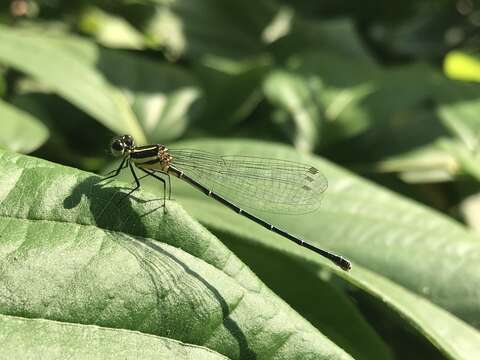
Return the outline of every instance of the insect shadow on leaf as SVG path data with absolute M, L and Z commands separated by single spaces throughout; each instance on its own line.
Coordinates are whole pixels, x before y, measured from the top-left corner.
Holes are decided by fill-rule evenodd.
M 91 176 L 78 183 L 74 188 L 70 196 L 64 199 L 63 205 L 65 209 L 72 209 L 81 204 L 83 196 L 88 199 L 90 213 L 94 219 L 96 226 L 108 230 L 118 232 L 115 241 L 134 256 L 144 271 L 148 274 L 156 293 L 157 305 L 165 295 L 161 293 L 161 286 L 158 282 L 160 270 L 157 261 L 165 261 L 165 257 L 175 262 L 185 273 L 199 281 L 215 298 L 221 309 L 224 326 L 238 342 L 239 350 L 239 358 L 244 359 L 256 359 L 256 355 L 250 348 L 246 337 L 239 325 L 231 318 L 228 303 L 217 288 L 199 274 L 192 270 L 189 266 L 148 238 L 148 232 L 143 222 L 142 218 L 158 211 L 161 215 L 166 215 L 160 210 L 163 206 L 163 199 L 144 200 L 131 195 L 119 204 L 115 200 L 120 196 L 118 187 L 108 186 L 97 177 Z M 140 214 L 132 205 L 132 201 L 137 201 L 141 203 L 160 202 L 159 206 Z M 160 227 L 163 216 L 158 216 Z M 152 260 L 152 255 L 159 258 Z M 147 252 L 146 247 L 152 251 Z

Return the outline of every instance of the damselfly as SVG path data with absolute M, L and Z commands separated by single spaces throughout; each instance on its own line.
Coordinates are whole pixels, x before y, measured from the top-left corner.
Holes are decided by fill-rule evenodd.
M 170 150 L 160 144 L 141 146 L 135 146 L 134 140 L 129 134 L 113 138 L 110 147 L 113 156 L 122 157 L 121 165 L 106 178 L 116 177 L 124 168 L 129 168 L 137 185 L 126 195 L 129 195 L 140 187 L 140 180 L 146 176 L 151 176 L 164 184 L 164 207 L 166 197 L 171 195 L 170 174 L 189 183 L 208 196 L 267 229 L 319 254 L 345 270 L 351 269 L 351 263 L 342 257 L 317 247 L 272 225 L 240 207 L 242 204 L 248 208 L 279 213 L 298 214 L 312 212 L 318 208 L 320 195 L 327 189 L 327 180 L 316 167 L 289 161 L 246 156 L 221 156 L 199 150 Z M 146 174 L 139 179 L 132 164 Z

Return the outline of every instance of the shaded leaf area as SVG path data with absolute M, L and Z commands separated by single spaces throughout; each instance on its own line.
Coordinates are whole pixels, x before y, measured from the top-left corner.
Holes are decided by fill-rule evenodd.
M 46 141 L 49 135 L 48 129 L 40 122 L 29 114 L 10 105 L 0 99 L 0 117 L 2 120 L 2 128 L 0 132 L 0 147 L 6 149 L 13 151 L 26 153 L 34 151 Z
M 339 18 L 317 19 L 302 17 L 298 13 L 292 19 L 289 29 L 289 32 L 272 44 L 271 48 L 276 57 L 284 60 L 296 53 L 302 53 L 306 51 L 315 52 L 328 52 L 334 55 L 341 56 L 347 58 L 356 58 L 357 64 L 366 64 L 375 65 L 375 61 L 372 57 L 358 33 L 354 23 L 350 18 Z
M 384 123 L 373 127 L 360 135 L 350 139 L 346 139 L 328 148 L 322 153 L 328 158 L 335 158 L 341 163 L 355 164 L 352 168 L 364 172 L 379 172 L 383 173 L 398 172 L 403 181 L 413 183 L 448 181 L 457 173 L 459 168 L 455 158 L 441 147 L 440 143 L 447 140 L 450 136 L 449 131 L 444 127 L 433 109 L 425 110 L 417 107 L 411 110 L 400 111 L 392 116 Z
M 7 85 L 4 76 L 4 71 L 0 71 L 0 97 L 4 97 L 6 91 L 6 87 Z
M 444 336 L 433 327 L 428 327 L 427 322 L 415 317 L 406 323 L 404 316 L 417 306 L 415 299 L 404 294 L 399 294 L 386 302 L 383 293 L 389 293 L 390 289 L 387 285 L 379 291 L 375 291 L 375 287 L 382 281 L 379 276 L 358 286 L 354 279 L 359 278 L 367 279 L 358 272 L 358 264 L 354 268 L 353 279 L 346 279 L 317 266 L 297 254 L 288 253 L 259 242 L 254 238 L 250 240 L 239 237 L 235 231 L 230 231 L 211 225 L 209 227 L 225 241 L 226 245 L 251 267 L 266 284 L 303 316 L 307 318 L 324 333 L 349 352 L 356 359 L 390 359 L 395 354 L 394 358 L 438 358 L 451 357 L 456 352 L 460 358 L 468 358 L 476 349 L 462 346 L 460 340 L 444 343 Z M 430 335 L 440 343 L 434 347 L 428 339 Z M 461 329 L 463 334 L 466 326 L 450 326 L 456 331 Z M 471 333 L 470 344 L 475 342 L 476 336 Z M 365 307 L 365 303 L 377 305 L 372 308 Z M 440 325 L 451 323 L 447 318 Z M 427 305 L 422 311 L 432 307 Z M 402 305 L 408 310 L 401 310 Z M 405 342 L 410 345 L 405 349 Z M 414 328 L 419 324 L 419 330 Z
M 72 323 L 135 330 L 209 348 L 230 358 L 246 359 L 261 357 L 284 359 L 350 359 L 348 355 L 325 337 L 262 284 L 260 280 L 217 239 L 191 218 L 175 202 L 168 202 L 168 212 L 162 212 L 162 202 L 141 192 L 119 203 L 123 189 L 99 182 L 98 177 L 36 159 L 3 152 L 0 158 L 0 226 L 2 235 L 0 243 L 0 312 L 5 315 L 41 318 Z
M 2 39 L 0 47 L 0 61 L 27 73 L 50 87 L 56 92 L 113 131 L 119 133 L 130 133 L 141 141 L 177 138 L 184 132 L 191 119 L 195 117 L 194 105 L 199 101 L 201 94 L 197 84 L 190 75 L 173 65 L 157 63 L 132 54 L 112 51 L 100 48 L 89 41 L 71 36 L 56 34 L 40 34 L 27 30 L 13 30 L 2 27 Z M 37 51 L 31 50 L 38 47 Z
M 477 114 L 480 108 L 479 85 L 446 80 L 438 76 L 428 76 L 423 80 L 431 90 L 432 106 L 424 106 L 420 103 L 413 107 L 404 109 L 392 114 L 385 122 L 373 127 L 368 131 L 352 139 L 345 139 L 328 149 L 328 155 L 338 161 L 357 164 L 358 168 L 384 172 L 400 171 L 402 180 L 412 183 L 422 183 L 450 181 L 459 176 L 467 175 L 477 179 L 480 179 L 479 154 L 479 140 L 480 128 Z
M 218 216 L 226 224 L 223 228 L 212 223 L 204 222 L 236 254 L 278 295 L 329 338 L 344 349 L 356 359 L 392 359 L 390 349 L 366 321 L 353 302 L 348 293 L 348 288 L 354 290 L 351 286 L 335 281 L 336 277 L 328 270 L 323 268 L 312 262 L 288 252 L 278 251 L 272 251 L 272 248 L 256 242 L 245 239 L 245 235 L 241 236 L 235 231 L 229 231 L 231 219 L 220 211 L 217 213 L 216 209 L 190 199 L 179 198 L 182 204 L 206 211 L 212 216 Z M 246 223 L 243 228 L 250 228 L 250 224 Z
M 106 128 L 75 106 L 56 95 L 32 91 L 28 91 L 23 94 L 14 96 L 9 100 L 11 104 L 33 116 L 48 127 L 50 135 L 45 144 L 34 153 L 36 157 L 45 158 L 55 162 L 85 169 L 96 169 L 106 162 L 104 158 L 108 145 L 112 138 L 112 132 Z
M 463 348 L 463 344 L 448 345 L 452 339 L 435 327 L 431 327 L 428 318 L 417 317 L 416 300 L 425 298 L 449 311 L 470 324 L 478 327 L 478 287 L 473 284 L 478 283 L 478 261 L 479 245 L 476 236 L 446 217 L 362 180 L 320 159 L 297 154 L 284 147 L 246 141 L 192 141 L 179 144 L 175 147 L 199 148 L 216 153 L 253 155 L 294 160 L 309 163 L 318 167 L 329 178 L 329 186 L 319 212 L 305 215 L 301 217 L 260 214 L 266 219 L 318 246 L 327 248 L 353 259 L 352 283 L 371 282 L 354 276 L 363 268 L 370 270 L 368 277 L 375 276 L 384 284 L 400 289 L 406 288 L 411 308 L 405 307 L 403 298 L 391 298 L 400 313 L 429 331 L 427 337 L 432 338 L 431 332 L 441 339 L 438 343 L 445 342 L 444 349 L 452 347 Z M 260 242 L 284 251 L 292 252 L 310 261 L 324 263 L 317 255 L 309 252 L 260 228 L 235 214 L 215 205 L 196 201 L 185 205 L 202 222 L 217 230 L 232 232 L 238 237 Z M 424 299 L 420 304 L 443 314 L 444 329 L 466 333 L 473 344 L 478 343 L 478 334 L 464 323 Z M 372 285 L 372 292 L 383 299 L 389 294 Z M 181 186 L 182 190 L 198 199 L 198 195 L 193 190 Z
M 418 58 L 428 59 L 431 61 L 436 61 L 448 51 L 458 46 L 464 46 L 468 43 L 472 33 L 478 30 L 477 26 L 465 21 L 467 17 L 460 11 L 453 11 L 450 6 L 438 6 L 439 2 L 433 2 L 424 6 L 420 6 L 415 2 L 411 2 L 412 7 L 405 13 L 406 17 L 400 21 L 393 21 L 393 23 L 383 20 L 385 26 L 383 34 L 378 34 L 376 40 L 381 43 L 385 50 L 396 54 L 396 56 L 414 56 Z M 451 28 L 457 28 L 462 29 L 463 34 L 457 38 L 445 41 Z M 391 13 L 392 9 L 390 7 L 387 12 Z
M 305 150 L 315 149 L 320 143 L 326 145 L 358 135 L 375 126 L 385 124 L 396 114 L 421 103 L 428 98 L 431 90 L 432 71 L 427 65 L 417 64 L 384 70 L 373 64 L 366 62 L 359 62 L 327 52 L 316 52 L 301 53 L 292 57 L 285 67 L 272 72 L 265 80 L 264 89 L 266 97 L 275 105 L 286 112 L 295 124 L 295 132 L 289 131 L 297 148 Z M 410 85 L 413 81 L 418 84 L 414 88 Z
M 263 99 L 261 85 L 264 77 L 271 67 L 271 60 L 268 56 L 239 61 L 212 56 L 206 56 L 195 64 L 193 69 L 205 92 L 204 101 L 204 108 L 195 124 L 203 130 L 207 130 L 209 134 L 221 134 L 225 136 L 231 136 L 232 128 L 248 118 Z
M 2 345 L 2 356 L 10 358 L 33 359 L 131 359 L 135 358 L 150 359 L 218 360 L 227 358 L 208 349 L 165 338 L 119 329 L 102 328 L 97 326 L 72 324 L 41 319 L 28 319 L 10 316 L 0 315 L 0 322 L 2 330 L 0 334 L 0 341 Z
M 276 6 L 273 2 L 266 0 L 257 1 L 254 7 L 245 2 L 237 0 L 227 2 L 220 0 L 207 0 L 200 3 L 193 0 L 180 0 L 172 1 L 154 0 L 149 3 L 157 3 L 157 6 L 151 6 L 152 10 L 144 22 L 145 33 L 173 57 L 186 56 L 192 58 L 200 57 L 206 54 L 240 59 L 257 55 L 265 49 L 266 41 L 261 35 L 274 18 L 276 10 Z
M 234 59 L 244 59 L 268 52 L 281 62 L 290 54 L 308 49 L 330 51 L 338 54 L 357 57 L 364 62 L 373 62 L 358 33 L 353 22 L 347 18 L 324 19 L 320 21 L 303 17 L 289 6 L 282 6 L 273 1 L 265 0 L 257 1 L 255 8 L 239 0 L 232 0 L 227 3 L 217 0 L 209 0 L 202 3 L 201 10 L 195 1 L 187 0 L 178 0 L 170 2 L 161 0 L 152 0 L 141 5 L 137 4 L 133 5 L 132 12 L 142 13 L 142 20 L 128 13 L 124 14 L 135 22 L 143 21 L 145 32 L 150 39 L 164 50 L 171 57 L 185 57 L 197 60 L 207 54 Z

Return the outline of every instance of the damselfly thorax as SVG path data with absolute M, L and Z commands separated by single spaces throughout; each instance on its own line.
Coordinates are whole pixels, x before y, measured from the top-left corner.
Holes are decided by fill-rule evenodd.
M 153 169 L 158 170 L 163 172 L 167 172 L 171 164 L 173 159 L 168 150 L 164 145 L 160 144 L 151 145 L 136 147 L 130 151 L 129 155 L 132 160 L 136 166 L 141 168 L 148 169 Z

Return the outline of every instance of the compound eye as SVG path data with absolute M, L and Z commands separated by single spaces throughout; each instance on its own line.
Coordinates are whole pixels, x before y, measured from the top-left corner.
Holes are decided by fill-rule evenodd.
M 112 155 L 118 157 L 123 155 L 125 148 L 125 146 L 121 139 L 117 138 L 115 139 L 113 139 L 110 146 Z
M 122 138 L 123 142 L 127 148 L 131 148 L 134 147 L 134 140 L 132 136 L 128 135 L 123 135 Z

